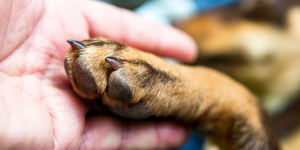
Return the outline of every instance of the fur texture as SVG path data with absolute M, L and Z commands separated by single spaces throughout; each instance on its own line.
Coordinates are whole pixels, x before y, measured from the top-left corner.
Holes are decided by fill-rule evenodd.
M 300 89 L 300 58 L 300 7 L 295 6 L 286 11 L 286 26 L 280 28 L 269 22 L 258 22 L 253 20 L 224 16 L 224 14 L 218 12 L 214 13 L 206 13 L 194 17 L 177 26 L 194 37 L 198 44 L 199 50 L 199 59 L 198 64 L 202 64 L 224 72 L 245 85 L 253 91 L 256 95 L 260 96 L 266 105 L 270 113 L 273 114 L 282 110 L 297 96 Z
M 200 134 L 204 134 L 209 138 L 220 146 L 223 150 L 274 150 L 279 149 L 279 145 L 270 128 L 267 117 L 262 106 L 255 96 L 251 93 L 243 86 L 225 75 L 212 69 L 204 67 L 193 67 L 181 65 L 173 65 L 169 64 L 162 59 L 152 54 L 141 51 L 114 41 L 104 37 L 99 37 L 79 42 L 71 42 L 72 47 L 71 51 L 67 54 L 65 61 L 65 66 L 67 74 L 76 92 L 81 96 L 89 99 L 102 98 L 104 104 L 113 112 L 124 117 L 133 118 L 145 118 L 153 115 L 159 117 L 174 117 L 191 126 Z M 79 85 L 75 77 L 78 72 L 74 70 L 74 65 L 77 59 L 82 60 L 83 69 L 79 70 L 87 74 L 91 74 L 97 85 L 97 89 L 87 96 L 79 87 L 84 87 L 87 85 Z M 108 95 L 109 90 L 121 91 L 121 98 L 116 99 Z M 128 87 L 132 95 L 132 99 L 128 100 L 124 100 L 122 96 L 123 87 L 128 95 Z M 111 61 L 105 61 L 107 57 L 112 58 Z M 79 43 L 85 47 L 75 46 Z

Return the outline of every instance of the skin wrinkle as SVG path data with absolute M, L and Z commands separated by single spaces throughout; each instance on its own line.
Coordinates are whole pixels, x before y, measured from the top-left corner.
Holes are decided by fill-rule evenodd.
M 23 77 L 20 77 L 20 78 L 22 82 L 21 81 L 22 86 L 21 84 L 22 88 L 21 92 L 23 100 L 22 102 L 22 106 L 25 106 L 24 105 L 25 98 L 24 95 L 25 92 L 24 89 L 25 86 L 24 85 L 25 81 L 24 81 Z M 23 108 L 25 107 L 21 107 Z M 27 92 L 27 94 L 28 94 L 28 93 Z
M 155 149 L 159 149 L 160 148 L 160 144 L 159 140 L 160 142 L 160 137 L 158 133 L 158 128 L 157 123 L 154 123 L 155 129 L 156 134 L 155 132 L 156 136 L 156 144 Z
M 11 118 L 11 114 L 10 113 L 6 113 L 6 116 L 7 116 L 8 120 L 7 122 L 8 123 L 6 127 L 9 126 L 10 118 Z M 4 105 L 1 105 L 1 106 L 4 106 L 4 109 L 6 109 L 6 112 L 8 112 L 9 109 L 8 109 L 7 103 L 4 102 Z M 0 96 L 0 99 L 4 98 L 2 96 Z M 3 103 L 0 103 L 3 104 Z M 2 134 L 2 133 L 0 132 Z M 5 105 L 5 106 L 4 105 Z
M 25 40 L 18 45 L 15 50 L 14 50 L 1 61 L 0 62 L 0 63 L 11 55 L 17 52 L 20 47 L 21 46 L 29 39 L 30 39 L 31 36 L 35 36 L 33 37 L 33 41 L 36 37 L 36 34 L 31 34 L 27 36 L 26 39 L 27 40 Z M 24 74 L 27 70 L 29 63 L 28 65 L 28 60 L 27 58 L 29 57 L 25 57 L 25 64 L 26 62 L 25 68 L 21 73 L 19 76 L 23 76 Z M 26 55 L 28 55 L 28 53 L 30 49 L 31 48 L 33 43 L 31 41 L 30 44 L 25 50 Z M 40 21 L 40 20 L 42 17 L 40 18 L 39 19 L 36 24 L 33 28 L 34 31 L 36 27 Z M 32 74 L 40 71 L 36 71 L 36 72 L 29 73 Z M 30 4 L 32 2 L 31 0 Z M 52 53 L 54 53 L 53 51 Z M 18 76 L 17 74 L 16 76 Z
M 7 107 L 8 113 L 7 112 L 8 117 L 6 118 L 10 119 L 6 122 L 8 123 L 12 122 L 10 121 L 11 119 L 11 113 L 8 111 L 10 110 L 7 103 L 4 102 L 6 109 Z M 6 125 L 9 126 L 9 125 L 10 124 Z
M 7 115 L 8 120 L 7 121 L 7 126 L 5 127 L 9 127 L 10 125 L 11 120 L 12 116 L 10 112 L 9 111 L 10 110 L 7 103 L 4 102 L 6 109 L 7 107 L 7 113 L 8 111 Z
M 12 0 L 12 3 L 10 4 L 12 4 L 8 19 L 8 21 L 5 31 L 3 38 L 4 37 L 3 39 L 7 38 L 6 37 L 7 31 L 10 23 L 9 19 L 10 21 L 11 14 L 13 9 L 13 5 L 15 0 Z M 7 58 L 5 56 L 1 61 L 0 59 L 0 63 Z M 1 44 L 2 45 L 3 45 L 3 41 L 5 40 L 0 40 L 2 41 Z
M 21 87 L 22 85 L 22 93 L 21 93 L 23 98 L 22 103 L 23 101 L 22 105 L 24 106 L 24 102 L 25 98 L 23 96 L 24 82 L 22 78 L 21 78 L 23 82 L 22 81 Z M 15 116 L 10 115 L 13 113 L 8 113 L 8 118 L 10 119 L 6 122 L 9 123 L 10 123 L 12 118 L 13 117 Z M 11 108 L 6 104 L 8 103 L 5 103 L 7 110 L 12 110 L 8 108 Z M 7 124 L 8 127 L 11 125 Z M 23 107 L 21 106 L 21 108 L 25 108 Z M 17 78 L 19 78 L 18 76 Z
M 24 101 L 26 101 L 26 99 L 24 95 L 26 94 L 32 98 L 33 99 L 35 99 L 34 96 L 33 96 L 29 93 L 25 91 L 25 85 L 24 87 L 26 80 L 25 82 L 24 77 L 27 77 L 25 76 L 20 76 L 20 77 L 22 81 L 22 88 L 21 92 L 23 100 L 22 103 L 22 108 L 24 108 Z
M 83 149 L 87 146 L 85 146 L 86 144 L 86 142 L 85 144 L 87 137 L 88 139 L 87 134 L 85 134 L 87 130 L 91 128 L 91 125 L 88 123 L 86 122 L 90 119 L 86 118 L 85 120 L 85 124 L 84 127 L 85 127 L 82 133 L 81 132 L 82 138 L 82 142 L 81 140 L 82 143 L 78 149 L 79 150 Z
M 82 137 L 81 144 L 79 148 L 77 149 L 94 149 L 90 147 L 89 146 L 90 142 L 85 142 L 94 138 L 96 139 L 96 143 L 100 138 L 102 141 L 103 137 L 94 136 L 95 133 L 88 132 L 92 129 L 93 130 L 95 131 L 92 132 L 99 132 L 99 130 L 95 130 L 94 126 L 96 125 L 92 125 L 93 122 L 95 122 L 96 116 L 90 116 L 92 117 L 88 117 L 85 122 L 85 127 L 82 133 L 83 136 Z M 121 149 L 120 146 L 117 146 L 117 148 L 109 148 L 112 149 Z M 122 126 L 123 123 L 121 121 L 121 124 L 117 123 L 118 125 Z M 103 130 L 103 128 L 101 128 L 101 132 L 105 131 L 107 130 Z M 103 149 L 103 147 L 99 147 L 98 145 L 98 149 Z M 108 134 L 104 136 L 109 136 L 109 134 Z M 121 142 L 119 142 L 119 145 L 121 145 Z M 100 118 L 102 115 L 101 113 Z M 103 133 L 105 134 L 107 132 Z M 113 131 L 112 134 L 114 134 Z M 103 146 L 102 144 L 101 146 Z M 107 147 L 106 149 L 108 149 Z M 104 138 L 105 140 L 105 137 Z
M 72 150 L 74 146 L 75 145 L 71 142 L 67 145 L 66 149 L 68 149 Z M 77 142 L 80 143 L 82 142 Z M 75 137 L 75 139 L 76 139 L 76 138 Z M 81 140 L 80 139 L 80 141 L 81 141 Z
M 129 123 L 128 122 L 124 122 L 124 124 L 123 122 L 121 126 L 122 126 L 121 134 L 122 133 L 120 145 L 119 145 L 118 149 L 122 149 L 123 146 L 124 148 L 124 143 L 126 143 L 128 138 L 128 134 L 130 129 L 129 128 Z
M 32 2 L 32 0 L 31 0 L 27 6 L 26 5 L 22 11 L 23 12 L 11 21 L 15 21 L 14 22 L 16 21 L 27 13 L 29 10 L 27 9 L 28 7 Z M 12 33 L 18 33 L 22 31 L 23 30 L 24 30 L 32 25 L 33 24 L 26 24 L 26 26 L 25 27 L 20 29 L 16 31 L 12 31 Z M 8 33 L 10 33 L 9 31 Z
M 45 53 L 49 56 L 55 57 L 54 56 L 55 54 L 59 54 L 57 55 L 60 56 L 60 59 L 63 60 L 65 56 L 65 53 L 55 53 L 55 51 L 51 51 L 50 55 L 49 53 Z M 54 47 L 53 50 L 58 49 L 59 51 L 63 51 L 63 49 L 59 47 L 55 44 L 52 43 L 54 42 L 51 42 L 48 40 L 44 41 L 46 42 L 46 41 L 50 44 L 48 47 L 50 47 L 51 44 L 52 47 L 53 46 Z M 45 36 L 44 39 L 47 39 Z M 42 34 L 41 36 L 43 36 Z
M 47 64 L 45 70 L 46 71 L 42 71 L 41 74 L 44 78 L 43 77 L 42 83 L 46 78 L 46 74 L 48 69 L 49 71 L 49 66 L 51 62 L 54 57 L 54 53 L 50 53 L 53 55 L 48 55 L 49 59 L 49 61 L 45 64 Z M 38 72 L 40 72 L 39 70 Z
M 46 54 L 49 60 L 48 61 L 45 68 L 41 70 L 32 71 L 31 70 L 29 74 L 33 74 L 39 72 L 40 72 L 43 77 L 44 75 L 44 78 L 46 78 L 45 75 L 47 71 L 48 69 L 49 71 L 49 64 L 51 64 L 52 60 L 53 58 L 54 60 L 54 58 L 59 60 L 58 58 L 54 57 L 56 53 L 55 52 L 54 50 L 57 49 L 61 49 L 54 44 L 51 43 L 53 42 L 48 41 L 49 45 L 50 44 L 52 45 L 47 47 L 49 47 L 53 46 L 54 47 L 53 50 L 50 50 L 50 53 L 43 53 Z M 27 63 L 25 64 L 27 64 L 23 72 L 20 76 L 24 75 L 24 74 L 27 70 L 29 64 Z M 31 43 L 28 49 L 26 49 L 26 52 L 28 52 L 34 43 Z M 61 55 L 63 55 L 62 53 L 58 53 L 58 56 L 61 56 L 61 60 L 63 60 L 64 56 Z M 31 53 L 40 53 L 40 51 L 36 50 L 38 51 L 34 51 Z M 37 38 L 37 36 L 35 33 L 34 36 L 33 40 Z M 26 62 L 28 62 L 28 57 L 26 57 Z M 42 33 L 40 36 L 44 37 L 43 36 Z M 46 42 L 48 40 L 44 41 Z M 31 48 L 34 49 L 36 48 Z M 43 38 L 45 39 L 47 38 Z
M 7 33 L 18 33 L 30 27 L 30 23 L 29 25 L 27 24 L 23 27 L 25 28 L 22 28 L 16 31 L 10 31 Z
M 19 82 L 21 79 L 21 83 L 20 83 L 22 90 L 21 89 L 22 101 L 22 105 L 21 103 L 22 107 L 21 105 L 20 108 L 24 108 L 24 102 L 26 98 L 24 98 L 24 86 L 25 88 L 24 83 L 25 83 L 23 78 L 21 77 L 14 77 L 20 79 Z M 16 116 L 9 115 L 12 113 L 8 113 L 9 117 L 7 117 L 11 119 L 9 120 L 12 120 L 13 116 L 14 117 Z M 30 125 L 27 124 L 23 125 L 28 127 Z M 5 103 L 7 108 L 8 108 L 10 107 L 6 105 L 8 104 L 7 103 Z M 11 122 L 11 121 L 7 121 L 7 123 Z M 11 125 L 7 125 L 8 127 Z M 20 104 L 19 102 L 18 107 Z M 31 142 L 33 140 L 32 138 Z M 11 109 L 7 109 L 9 110 Z
M 22 11 L 22 13 L 20 14 L 15 18 L 12 20 L 14 21 L 18 20 L 23 14 L 24 16 L 24 12 L 25 13 L 29 10 L 26 10 L 28 7 L 32 2 L 32 0 L 29 0 L 31 1 L 27 4 L 29 5 L 26 5 Z M 14 1 L 15 0 L 13 0 L 13 1 Z
M 56 137 L 56 133 L 54 127 L 54 123 L 53 118 L 54 118 L 52 114 L 49 106 L 48 105 L 49 109 L 49 113 L 51 120 L 52 124 L 53 138 L 54 141 L 53 142 L 52 148 L 55 149 L 55 145 L 58 145 L 58 142 Z
M 6 75 L 7 76 L 9 76 L 2 81 L 0 82 L 3 82 L 10 77 L 11 77 L 11 76 L 0 70 L 0 72 Z
M 55 126 L 54 123 L 53 118 L 54 118 L 51 112 L 51 109 L 48 103 L 46 101 L 45 105 L 46 103 L 46 109 L 47 107 L 46 112 L 47 110 L 49 114 L 51 119 L 52 125 L 53 139 L 52 149 L 55 149 L 55 145 L 58 145 L 57 138 L 56 140 L 56 135 L 54 127 Z M 42 94 L 43 95 L 45 95 L 44 88 L 41 88 Z M 44 102 L 45 96 L 42 96 L 42 100 L 40 100 Z
M 10 52 L 5 56 L 1 59 L 0 57 L 0 63 L 7 58 L 12 54 L 12 52 L 16 51 L 20 46 L 24 44 L 27 40 L 32 34 L 25 33 L 26 35 L 20 43 L 21 44 L 16 45 L 11 52 Z M 14 5 L 15 0 L 13 0 L 11 10 L 9 16 L 8 23 L 3 37 L 5 37 L 2 39 L 6 39 L 7 33 L 15 33 L 15 32 L 8 32 L 8 27 L 10 26 L 11 22 L 10 20 L 12 11 L 13 11 Z M 33 26 L 32 30 L 34 31 L 34 30 L 42 17 L 43 15 L 44 17 L 44 12 L 45 12 L 43 8 L 42 10 L 39 16 L 38 16 L 36 21 L 32 20 L 34 23 L 31 25 Z M 32 3 L 32 0 L 30 2 L 26 8 Z M 20 30 L 16 32 L 17 34 L 19 32 L 23 30 Z M 44 0 L 43 3 L 45 2 Z M 27 28 L 22 28 L 25 29 Z M 19 18 L 18 16 L 17 18 Z
M 73 135 L 66 138 L 68 139 L 64 142 L 60 142 L 61 145 L 59 145 L 58 141 L 56 144 L 55 142 L 57 148 L 61 149 L 63 146 L 65 150 L 66 149 L 75 149 L 73 148 L 79 146 L 82 142 L 81 143 L 82 138 L 80 136 L 84 131 L 84 127 L 86 126 L 82 125 L 83 129 L 79 130 L 82 131 L 75 134 L 71 134 Z M 77 112 L 71 112 L 71 115 L 75 115 L 78 116 Z M 83 110 L 84 112 L 82 113 L 86 114 L 87 113 L 87 109 L 86 108 L 82 108 L 85 110 Z M 62 111 L 58 109 L 57 109 L 57 111 Z M 52 109 L 50 110 L 54 110 L 56 109 Z M 59 119 L 59 117 L 56 118 Z M 68 143 L 67 144 L 67 145 L 64 144 Z M 54 125 L 53 128 L 55 127 Z
M 82 139 L 81 137 L 81 143 L 79 147 L 78 146 L 78 150 L 84 149 L 84 145 L 86 140 L 85 139 L 86 137 L 84 135 L 86 129 L 85 128 L 81 134 Z M 86 125 L 86 120 L 85 122 L 85 127 Z
M 6 74 L 10 76 L 11 77 L 19 77 L 19 75 L 9 74 L 10 73 L 5 73 Z M 15 55 L 13 54 L 17 52 L 16 51 L 12 51 L 12 53 L 8 56 L 6 57 L 10 58 L 8 57 Z M 23 69 L 18 68 L 18 72 L 20 72 L 24 69 L 22 68 Z M 4 73 L 4 71 L 4 69 L 0 68 L 0 71 Z M 5 57 L 4 61 L 6 59 Z M 1 60 L 0 63 L 2 63 Z
M 55 149 L 55 145 L 58 145 L 58 141 L 57 140 L 55 131 L 54 126 L 55 128 L 55 122 L 54 124 L 53 118 L 54 118 L 51 112 L 51 107 L 50 107 L 48 102 L 45 100 L 44 101 L 45 96 L 42 96 L 42 102 L 45 102 L 46 106 L 46 108 L 49 108 L 45 110 L 48 111 L 49 114 L 51 119 L 52 124 L 53 138 L 53 144 L 52 148 Z M 46 71 L 44 72 L 41 73 L 41 74 L 43 78 L 41 82 L 45 81 L 46 80 L 45 75 L 46 75 Z M 49 65 L 51 61 L 51 57 L 47 65 L 47 69 L 45 70 L 47 70 Z M 45 91 L 42 87 L 42 95 L 45 95 Z
M 91 124 L 91 119 L 90 118 L 86 118 L 85 121 L 85 128 L 83 132 L 82 133 L 83 136 L 84 134 L 81 146 L 82 147 L 84 148 L 78 148 L 81 149 L 86 149 L 87 145 L 86 147 L 86 140 L 90 138 L 88 137 L 91 135 L 86 134 L 88 130 L 90 130 L 92 125 Z
M 28 63 L 28 59 L 27 58 L 29 57 L 25 57 L 25 64 L 26 62 L 25 68 L 20 75 L 21 76 L 23 76 L 27 69 L 29 64 Z M 25 50 L 26 56 L 27 56 L 31 46 L 32 46 L 32 42 L 31 44 L 28 48 L 28 49 Z M 20 44 L 20 45 L 21 46 L 23 43 Z M 18 48 L 15 50 L 16 51 Z M 35 35 L 35 37 L 36 37 L 36 36 Z M 26 41 L 26 40 L 25 39 L 25 41 Z

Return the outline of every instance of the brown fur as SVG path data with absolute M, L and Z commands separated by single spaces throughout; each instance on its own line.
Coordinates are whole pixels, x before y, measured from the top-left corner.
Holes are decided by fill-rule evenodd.
M 202 64 L 219 70 L 229 75 L 244 84 L 253 92 L 262 98 L 269 113 L 273 115 L 271 123 L 275 130 L 276 134 L 282 141 L 285 149 L 299 149 L 299 145 L 286 141 L 297 141 L 297 136 L 295 140 L 289 136 L 293 136 L 295 129 L 299 128 L 299 115 L 297 116 L 299 108 L 293 101 L 299 97 L 300 83 L 300 42 L 300 0 L 243 0 L 236 5 L 207 12 L 198 15 L 181 23 L 177 21 L 177 26 L 194 37 L 199 46 L 199 59 L 197 64 Z M 252 5 L 247 5 L 249 1 Z
M 223 74 L 211 69 L 203 67 L 192 67 L 180 65 L 173 65 L 169 64 L 162 59 L 152 54 L 140 51 L 131 47 L 120 44 L 104 37 L 100 37 L 81 42 L 85 45 L 84 49 L 79 50 L 73 47 L 71 51 L 66 57 L 65 65 L 68 76 L 76 92 L 83 97 L 90 99 L 101 97 L 104 104 L 109 107 L 118 108 L 122 107 L 125 114 L 132 109 L 125 109 L 137 104 L 141 104 L 149 113 L 159 117 L 164 117 L 171 116 L 193 126 L 197 132 L 201 132 L 205 131 L 208 136 L 223 149 L 229 150 L 236 149 L 258 149 L 265 150 L 270 149 L 274 150 L 279 149 L 279 145 L 268 124 L 268 120 L 259 101 L 243 86 Z M 74 78 L 73 65 L 78 56 L 82 59 L 89 70 L 92 74 L 97 84 L 97 91 L 90 95 L 85 95 L 78 87 Z M 133 97 L 131 100 L 126 101 L 110 98 L 107 94 L 108 82 L 114 82 L 110 80 L 110 75 L 117 73 L 122 77 L 123 83 L 130 87 Z M 117 70 L 113 70 L 111 66 L 105 61 L 105 57 L 114 57 L 119 59 L 122 63 L 122 67 Z
M 267 22 L 273 24 L 277 26 L 282 26 L 280 27 L 287 25 L 286 22 L 286 16 L 287 16 L 290 9 L 296 6 L 300 6 L 300 0 L 243 0 L 240 5 L 240 10 L 241 10 L 246 7 L 249 2 L 249 1 L 253 1 L 252 5 L 248 6 L 247 10 L 242 12 L 243 17 L 247 19 L 262 22 Z
M 236 19 L 228 21 L 223 20 L 223 15 L 218 13 L 206 14 L 195 17 L 181 24 L 180 28 L 194 37 L 198 44 L 199 50 L 199 63 L 215 68 L 231 76 L 244 84 L 263 99 L 268 108 L 269 112 L 273 113 L 284 108 L 296 95 L 300 88 L 300 70 L 298 69 L 300 65 L 300 42 L 300 6 L 289 10 L 287 20 L 288 24 L 284 29 L 276 27 L 271 24 L 255 22 L 251 20 L 240 19 Z

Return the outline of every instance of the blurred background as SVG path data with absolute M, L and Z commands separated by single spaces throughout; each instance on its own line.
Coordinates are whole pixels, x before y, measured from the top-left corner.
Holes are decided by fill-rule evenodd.
M 140 16 L 149 21 L 161 24 L 167 24 L 175 27 L 192 36 L 198 45 L 199 53 L 198 59 L 195 63 L 189 65 L 204 65 L 218 70 L 229 75 L 246 86 L 256 95 L 262 100 L 269 114 L 272 126 L 283 145 L 284 150 L 296 150 L 300 149 L 300 44 L 300 0 L 125 0 L 100 0 L 113 5 L 134 11 Z M 192 133 L 187 144 L 177 150 L 199 150 L 200 148 L 211 149 L 216 149 L 208 143 L 202 138 L 194 133 Z
M 167 24 L 172 24 L 173 21 L 182 19 L 187 18 L 196 13 L 202 11 L 227 5 L 235 2 L 239 0 L 125 0 L 127 1 L 121 0 L 98 0 L 108 3 L 112 4 L 116 6 L 128 9 L 133 11 L 139 15 L 147 20 L 158 23 Z

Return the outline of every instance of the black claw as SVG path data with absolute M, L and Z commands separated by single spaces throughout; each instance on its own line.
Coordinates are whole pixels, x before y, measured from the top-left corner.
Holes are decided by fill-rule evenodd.
M 115 70 L 119 69 L 120 67 L 121 69 L 122 63 L 118 58 L 114 57 L 107 57 L 106 56 L 105 61 L 110 64 L 113 68 Z
M 73 47 L 71 48 L 75 48 L 79 50 L 84 48 L 86 46 L 84 44 L 75 40 L 70 40 L 72 39 L 66 41 Z

